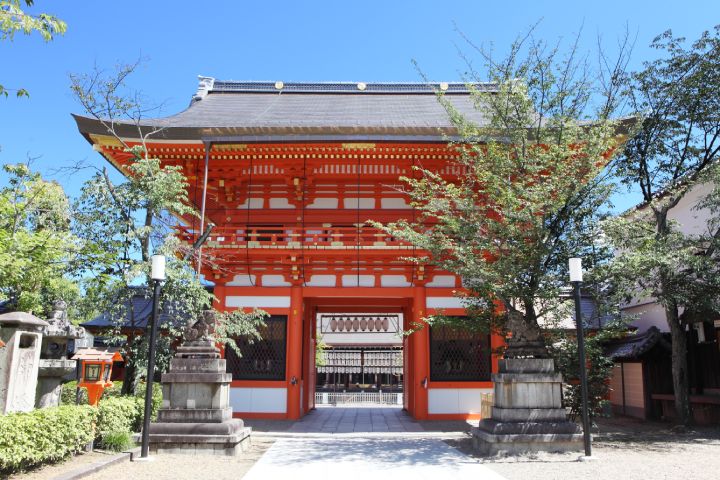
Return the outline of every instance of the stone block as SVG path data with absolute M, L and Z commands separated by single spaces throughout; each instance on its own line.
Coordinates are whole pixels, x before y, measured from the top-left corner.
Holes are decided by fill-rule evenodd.
M 554 363 L 554 359 L 534 358 L 520 359 L 514 358 L 509 359 L 502 359 L 498 361 L 498 369 L 500 373 L 555 373 Z
M 553 421 L 563 421 L 567 418 L 565 408 L 511 408 L 493 407 L 492 412 L 492 419 L 502 422 L 520 422 Z

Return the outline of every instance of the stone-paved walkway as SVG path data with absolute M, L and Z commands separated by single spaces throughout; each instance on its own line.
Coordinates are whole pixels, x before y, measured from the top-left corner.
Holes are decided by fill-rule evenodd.
M 420 424 L 412 419 L 408 414 L 398 407 L 361 407 L 357 408 L 339 407 L 319 407 L 288 428 L 288 433 L 330 433 L 334 434 L 349 433 L 359 433 L 382 432 L 392 433 L 407 432 L 420 432 L 424 431 Z
M 367 438 L 338 436 L 334 438 L 327 436 L 319 438 L 290 438 L 280 439 L 259 459 L 242 480 L 265 480 L 287 478 L 295 480 L 357 480 L 380 479 L 405 480 L 503 480 L 501 476 L 471 457 L 467 456 L 439 439 L 427 438 Z

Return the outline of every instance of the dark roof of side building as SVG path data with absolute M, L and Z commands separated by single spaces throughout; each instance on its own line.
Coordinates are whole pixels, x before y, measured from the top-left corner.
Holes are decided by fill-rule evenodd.
M 605 345 L 605 354 L 614 361 L 631 360 L 637 360 L 652 350 L 657 347 L 666 352 L 670 352 L 671 347 L 670 343 L 665 336 L 660 330 L 653 326 L 641 334 L 629 336 L 619 340 L 616 340 Z
M 221 141 L 287 141 L 348 140 L 440 141 L 447 135 L 453 135 L 457 133 L 444 107 L 437 101 L 436 92 L 442 91 L 455 108 L 467 118 L 479 125 L 487 125 L 487 118 L 475 106 L 475 100 L 466 85 L 461 83 L 374 83 L 330 82 L 326 83 L 222 81 L 209 77 L 200 77 L 200 85 L 187 110 L 167 117 L 140 121 L 146 130 L 163 128 L 150 139 Z M 75 115 L 80 132 L 86 135 L 107 135 L 107 129 L 96 119 Z M 117 123 L 117 134 L 131 138 L 138 137 L 137 125 Z M 496 92 L 495 84 L 474 84 L 473 89 L 485 92 Z

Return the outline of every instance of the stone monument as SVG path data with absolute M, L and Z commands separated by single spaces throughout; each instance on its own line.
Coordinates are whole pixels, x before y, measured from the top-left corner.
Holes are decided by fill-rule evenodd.
M 48 326 L 48 323 L 26 312 L 11 312 L 0 315 L 0 335 L 6 347 L 0 348 L 0 414 L 19 411 L 29 411 L 34 408 L 43 329 Z
M 76 360 L 68 360 L 68 344 L 70 339 L 82 338 L 84 334 L 84 329 L 71 324 L 67 317 L 67 306 L 64 301 L 59 300 L 54 303 L 52 312 L 47 320 L 49 325 L 45 328 L 42 343 L 36 402 L 37 408 L 42 408 L 59 405 L 62 388 L 61 381 L 68 374 L 76 370 Z
M 251 428 L 245 427 L 242 420 L 232 418 L 232 409 L 229 402 L 229 386 L 233 376 L 226 372 L 226 360 L 221 358 L 212 336 L 215 320 L 212 311 L 205 311 L 197 321 L 191 321 L 186 328 L 184 341 L 171 361 L 169 372 L 162 375 L 163 402 L 158 414 L 157 422 L 150 425 L 149 438 L 151 451 L 159 453 L 216 454 L 235 455 L 249 448 Z
M 504 359 L 499 361 L 499 373 L 493 374 L 494 390 L 494 404 L 491 418 L 481 420 L 479 426 L 472 431 L 474 448 L 482 455 L 511 454 L 532 451 L 574 451 L 583 449 L 583 438 L 580 427 L 575 423 L 568 420 L 562 404 L 562 375 L 555 372 L 554 359 L 550 359 L 538 326 L 529 326 L 518 312 L 511 312 L 507 324 L 513 335 L 509 340 Z

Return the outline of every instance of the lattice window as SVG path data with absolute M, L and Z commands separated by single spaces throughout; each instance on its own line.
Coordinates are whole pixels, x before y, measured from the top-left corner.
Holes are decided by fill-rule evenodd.
M 489 381 L 491 373 L 490 336 L 464 330 L 451 328 L 447 326 L 435 326 L 430 328 L 430 381 Z
M 235 340 L 241 352 L 240 358 L 228 344 L 225 350 L 226 365 L 227 372 L 232 373 L 234 380 L 285 380 L 286 354 L 286 340 L 287 316 L 272 316 L 266 320 L 266 325 L 260 330 L 261 340 L 250 341 L 247 337 Z

